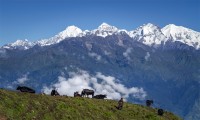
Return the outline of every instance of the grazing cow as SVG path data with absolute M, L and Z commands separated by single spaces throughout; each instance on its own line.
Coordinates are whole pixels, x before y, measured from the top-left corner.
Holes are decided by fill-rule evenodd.
M 92 90 L 87 89 L 83 89 L 82 93 L 81 91 L 81 96 L 83 97 L 87 95 L 88 98 L 88 95 L 92 95 L 93 98 L 94 94 L 94 91 Z
M 108 96 L 100 94 L 93 97 L 94 98 L 99 99 L 103 99 L 107 97 Z
M 81 96 L 78 92 L 74 92 L 74 97 L 81 97 Z
M 58 90 L 53 89 L 51 92 L 51 96 L 59 96 L 60 94 L 56 91 Z
M 153 103 L 153 100 L 146 100 L 146 106 L 150 107 Z
M 162 109 L 158 109 L 158 115 L 162 116 L 164 114 L 164 110 Z
M 35 90 L 32 89 L 28 87 L 24 86 L 18 86 L 16 90 L 20 90 L 22 92 L 35 93 Z

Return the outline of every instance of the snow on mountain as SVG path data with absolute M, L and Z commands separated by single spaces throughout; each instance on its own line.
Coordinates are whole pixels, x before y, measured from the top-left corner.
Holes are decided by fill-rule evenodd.
M 64 39 L 68 37 L 77 37 L 81 32 L 82 34 L 82 30 L 79 28 L 75 26 L 70 26 L 68 27 L 63 31 L 58 34 L 59 37 L 60 35 L 60 38 Z
M 98 27 L 99 28 L 91 31 L 93 35 L 94 34 L 98 36 L 104 37 L 104 38 L 109 35 L 111 35 L 119 30 L 114 26 L 112 26 L 106 23 L 103 23 Z
M 161 30 L 165 36 L 175 42 L 176 41 L 178 41 L 193 47 L 197 49 L 199 49 L 200 47 L 200 33 L 195 31 L 181 26 L 177 26 L 173 24 L 170 24 L 168 25 L 161 29 Z
M 129 32 L 129 36 L 134 39 L 145 44 L 145 45 L 152 46 L 152 45 L 154 46 L 159 45 L 163 42 L 164 44 L 167 40 L 167 39 L 161 31 L 159 27 L 154 25 L 150 23 L 146 24 L 142 26 L 141 26 L 135 30 Z
M 102 37 L 106 37 L 114 34 L 117 35 L 127 34 L 128 35 L 135 40 L 136 40 L 146 45 L 156 47 L 170 40 L 171 41 L 178 41 L 198 49 L 200 48 L 200 33 L 187 28 L 181 27 L 183 26 L 178 26 L 171 24 L 168 25 L 161 29 L 157 26 L 150 23 L 141 26 L 135 30 L 131 31 L 128 31 L 124 29 L 119 29 L 106 23 L 102 23 L 98 28 L 90 31 L 88 30 L 83 31 L 79 28 L 73 25 L 68 27 L 63 31 L 52 37 L 48 39 L 45 39 L 35 42 L 32 43 L 27 40 L 17 40 L 16 42 L 6 45 L 0 48 L 13 49 L 19 48 L 25 50 L 30 48 L 34 46 L 34 45 L 45 46 L 56 44 L 67 38 L 74 37 L 82 37 L 88 35 L 93 35 Z
M 1 48 L 14 49 L 16 49 L 17 48 L 25 50 L 30 48 L 34 46 L 35 44 L 33 42 L 29 42 L 26 38 L 25 40 L 17 40 L 16 42 L 9 44 L 6 45 Z
M 44 39 L 37 42 L 37 44 L 39 44 L 41 46 L 46 46 L 58 43 L 63 40 L 70 37 L 81 37 L 82 31 L 81 29 L 73 25 L 66 28 L 66 29 L 53 37 L 48 39 Z

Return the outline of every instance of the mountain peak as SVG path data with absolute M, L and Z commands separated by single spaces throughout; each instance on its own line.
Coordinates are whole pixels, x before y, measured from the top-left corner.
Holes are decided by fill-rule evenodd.
M 11 44 L 12 46 L 21 45 L 28 43 L 28 40 L 26 39 L 24 40 L 18 40 Z
M 68 37 L 77 37 L 81 32 L 82 34 L 82 30 L 79 28 L 73 25 L 72 26 L 68 26 L 65 30 L 59 33 L 60 38 L 64 39 Z
M 168 25 L 167 25 L 163 28 L 162 29 L 163 32 L 173 33 L 183 31 L 188 29 L 181 26 L 177 26 L 174 24 L 170 24 Z
M 104 22 L 104 23 L 101 24 L 98 28 L 98 30 L 102 31 L 106 31 L 115 32 L 118 30 L 115 26 L 112 26 Z
M 157 27 L 157 26 L 151 23 L 146 23 L 148 24 L 144 24 L 143 27 Z
M 178 27 L 174 24 L 169 24 L 165 26 L 172 27 Z
M 167 25 L 161 29 L 162 32 L 165 36 L 173 41 L 178 41 L 193 47 L 197 49 L 199 49 L 200 47 L 200 33 L 190 29 L 186 28 L 182 26 L 177 26 L 173 24 L 168 24 L 170 25 Z
M 104 22 L 99 26 L 110 26 L 110 25 Z
M 161 31 L 161 29 L 157 26 L 151 23 L 146 23 L 148 24 L 145 24 L 141 26 L 135 30 L 129 32 L 129 36 L 136 40 L 141 42 L 145 44 L 146 45 L 150 46 L 155 45 L 159 45 L 166 42 L 166 38 Z
M 37 42 L 40 46 L 46 46 L 58 43 L 63 40 L 70 37 L 77 37 L 81 36 L 81 35 L 83 32 L 81 29 L 73 25 L 71 26 L 69 26 L 63 31 L 53 37 L 48 39 L 44 39 Z
M 98 36 L 105 37 L 111 35 L 119 30 L 114 26 L 112 26 L 104 22 L 98 27 L 99 28 L 94 30 L 93 29 L 92 34 L 94 34 Z
M 18 40 L 13 43 L 8 44 L 2 47 L 5 48 L 10 49 L 17 48 L 24 49 L 25 50 L 30 48 L 35 45 L 34 43 L 30 42 L 26 39 L 24 40 Z
M 97 28 L 100 29 L 107 28 L 112 27 L 112 26 L 104 22 Z
M 142 33 L 143 35 L 152 34 L 156 34 L 154 33 L 160 31 L 161 33 L 161 31 L 158 26 L 155 25 L 151 23 L 146 23 L 148 24 L 145 24 L 138 29 L 142 29 Z

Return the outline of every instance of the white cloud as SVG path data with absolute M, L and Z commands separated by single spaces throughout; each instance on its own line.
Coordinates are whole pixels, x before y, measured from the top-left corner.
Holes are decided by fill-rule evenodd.
M 23 84 L 27 81 L 29 80 L 27 76 L 27 75 L 28 74 L 24 75 L 20 78 L 17 79 L 18 83 Z
M 101 56 L 93 52 L 92 53 L 88 53 L 89 56 L 94 58 L 99 61 L 101 60 Z
M 124 46 L 123 40 L 119 39 L 117 44 L 120 46 Z
M 128 60 L 132 60 L 131 59 L 129 55 L 131 53 L 132 49 L 132 48 L 128 48 L 123 54 L 123 56 L 127 58 Z
M 101 83 L 102 87 L 107 86 L 105 85 L 109 85 L 111 89 L 112 88 L 114 91 L 115 92 L 120 93 L 121 96 L 125 98 L 127 98 L 130 96 L 128 95 L 132 95 L 136 98 L 142 99 L 145 98 L 146 94 L 146 92 L 141 88 L 134 87 L 130 88 L 125 87 L 123 84 L 117 83 L 116 82 L 116 78 L 115 78 L 111 76 L 106 76 L 101 73 L 97 73 L 96 77 L 102 79 L 104 81 L 105 81 L 105 83 L 103 82 Z M 114 95 L 113 97 L 115 97 Z
M 106 55 L 110 55 L 111 53 L 105 50 L 104 53 Z
M 16 84 L 23 84 L 29 80 L 28 77 L 28 73 L 23 75 L 21 75 L 23 76 L 17 79 L 17 80 L 12 83 Z
M 54 84 L 49 87 L 45 86 L 43 87 L 42 91 L 47 94 L 50 94 L 52 88 L 56 87 L 58 91 L 61 95 L 65 95 L 72 96 L 75 91 L 79 91 L 80 94 L 83 88 L 84 90 L 85 88 L 89 89 L 93 89 L 95 92 L 95 94 L 106 94 L 108 99 L 119 99 L 123 96 L 126 100 L 129 96 L 132 96 L 139 99 L 144 99 L 146 95 L 146 92 L 141 88 L 136 87 L 128 88 L 126 87 L 122 84 L 115 82 L 118 80 L 114 77 L 110 76 L 106 76 L 99 72 L 94 76 L 90 75 L 88 72 L 81 70 L 77 73 L 73 73 L 75 72 L 70 73 L 70 78 L 67 79 L 61 76 L 58 77 L 58 82 Z
M 148 61 L 150 56 L 150 53 L 148 51 L 145 56 L 145 60 Z
M 9 89 L 13 89 L 15 88 L 11 85 L 7 85 L 7 88 Z
M 92 44 L 91 43 L 87 43 L 85 44 L 87 49 L 90 51 L 92 50 Z

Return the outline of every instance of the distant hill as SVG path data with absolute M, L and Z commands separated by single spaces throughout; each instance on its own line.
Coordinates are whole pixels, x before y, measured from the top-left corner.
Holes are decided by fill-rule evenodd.
M 118 110 L 113 106 L 117 105 L 117 101 L 109 100 L 102 100 L 87 98 L 76 98 L 64 96 L 54 96 L 35 94 L 23 93 L 11 91 L 4 90 L 0 90 L 0 120 L 8 119 L 9 120 L 66 120 L 70 120 L 68 119 L 77 120 L 180 120 L 180 118 L 169 112 L 165 112 L 163 116 L 158 116 L 156 110 L 157 109 L 150 108 L 143 106 L 134 104 L 126 103 L 125 102 L 123 110 Z

